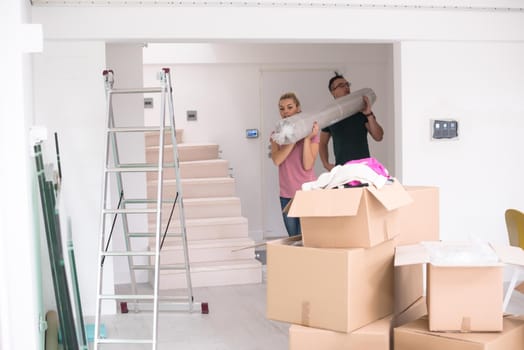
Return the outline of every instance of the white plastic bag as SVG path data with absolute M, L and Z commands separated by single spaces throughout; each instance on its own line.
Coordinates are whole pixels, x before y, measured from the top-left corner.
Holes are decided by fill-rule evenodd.
M 276 125 L 275 130 L 271 137 L 275 142 L 281 145 L 294 143 L 300 140 L 310 134 L 314 122 L 316 121 L 321 129 L 336 123 L 337 122 L 351 116 L 360 111 L 365 107 L 363 99 L 363 96 L 367 96 L 372 105 L 376 100 L 376 96 L 374 92 L 371 88 L 365 88 L 356 91 L 350 94 L 336 99 L 331 103 L 319 111 L 311 113 L 302 112 L 290 117 L 282 119 Z

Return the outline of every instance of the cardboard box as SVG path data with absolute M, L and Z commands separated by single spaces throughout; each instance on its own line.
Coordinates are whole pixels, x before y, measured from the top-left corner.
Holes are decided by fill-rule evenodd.
M 524 347 L 524 319 L 515 317 L 504 317 L 503 322 L 503 332 L 467 333 L 459 333 L 433 332 L 429 331 L 427 318 L 422 318 L 416 321 L 394 329 L 394 350 L 461 350 L 522 350 Z
M 416 265 L 394 266 L 394 314 L 397 315 L 405 311 L 418 300 L 426 296 L 425 281 L 425 266 L 421 264 L 414 264 Z
M 267 247 L 267 318 L 290 323 L 342 332 L 349 332 L 393 313 L 393 260 L 395 241 L 391 240 L 371 248 L 329 249 L 304 247 L 291 245 L 295 241 L 290 238 L 268 242 Z
M 427 315 L 427 306 L 425 297 L 422 297 L 417 300 L 405 310 L 398 314 L 394 315 L 394 327 L 398 327 L 403 325 L 414 321 L 422 317 Z
M 509 263 L 524 266 L 524 251 L 518 247 L 503 246 L 499 247 L 487 244 L 474 244 L 470 242 L 425 242 L 424 244 L 401 246 L 396 247 L 395 262 L 396 266 L 427 263 L 427 302 L 429 321 L 429 330 L 434 331 L 459 331 L 463 332 L 478 331 L 502 331 L 503 303 L 503 269 L 504 263 Z M 461 263 L 446 263 L 445 259 L 438 262 L 435 257 L 438 257 L 438 249 L 453 253 L 457 257 L 465 257 Z M 470 257 L 476 250 L 480 250 L 483 255 L 491 254 L 496 259 L 483 262 Z
M 439 196 L 439 191 L 438 187 L 422 186 L 404 186 L 405 189 L 412 198 L 414 202 L 398 209 L 399 230 L 400 234 L 398 238 L 399 245 L 414 244 L 424 241 L 435 241 L 440 239 Z
M 373 186 L 365 187 L 302 191 L 297 191 L 288 212 L 290 217 L 300 217 L 303 241 L 305 247 L 334 248 L 371 247 L 397 236 L 399 232 L 397 209 L 412 202 L 411 197 L 396 179 L 393 183 L 385 185 L 381 189 L 377 189 Z
M 350 333 L 344 333 L 296 325 L 292 325 L 289 330 L 289 350 L 385 350 L 391 350 L 392 326 L 393 317 L 390 315 L 386 317 L 354 331 Z
M 437 331 L 459 331 L 463 332 L 478 331 L 502 331 L 503 309 L 502 305 L 503 299 L 503 266 L 486 266 L 480 267 L 476 266 L 468 267 L 464 266 L 458 267 L 436 266 L 428 263 L 427 289 L 427 295 L 428 315 L 430 315 L 430 329 Z

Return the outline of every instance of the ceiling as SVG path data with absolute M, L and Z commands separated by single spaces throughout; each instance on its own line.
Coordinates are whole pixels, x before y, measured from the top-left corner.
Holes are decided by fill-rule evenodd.
M 418 9 L 425 10 L 432 9 L 456 11 L 483 11 L 524 12 L 524 1 L 520 0 L 377 0 L 340 1 L 330 0 L 286 1 L 264 0 L 234 1 L 219 1 L 199 0 L 187 1 L 165 0 L 30 0 L 33 6 L 116 6 L 120 7 L 131 6 L 157 6 L 180 7 L 281 7 L 312 8 L 355 8 Z

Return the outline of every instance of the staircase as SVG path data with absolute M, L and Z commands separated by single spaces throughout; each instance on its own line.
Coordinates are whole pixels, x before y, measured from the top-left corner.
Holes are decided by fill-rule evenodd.
M 235 251 L 233 250 L 254 245 L 254 241 L 248 236 L 248 223 L 246 218 L 241 216 L 241 200 L 235 196 L 235 180 L 228 174 L 228 162 L 218 158 L 218 144 L 183 144 L 183 130 L 176 130 L 177 138 L 188 245 L 192 282 L 193 287 L 259 283 L 262 281 L 262 265 L 255 257 L 254 247 Z M 183 263 L 183 253 L 179 238 L 167 237 L 164 243 L 161 254 L 161 264 Z M 183 288 L 187 287 L 184 271 L 162 270 L 160 274 L 160 290 Z M 152 133 L 146 135 L 146 161 L 153 164 L 158 158 L 158 134 Z M 170 168 L 164 173 L 163 198 L 175 198 L 176 186 L 174 171 Z M 147 174 L 148 199 L 156 197 L 157 181 L 154 174 Z M 180 232 L 177 218 L 178 210 L 175 210 L 167 232 Z M 164 159 L 168 162 L 173 159 L 172 146 L 166 146 Z M 152 214 L 148 219 L 149 230 L 155 228 L 155 219 Z M 164 231 L 169 218 L 165 214 L 162 219 Z M 149 242 L 149 249 L 154 249 L 154 239 Z M 149 280 L 154 281 L 151 273 Z

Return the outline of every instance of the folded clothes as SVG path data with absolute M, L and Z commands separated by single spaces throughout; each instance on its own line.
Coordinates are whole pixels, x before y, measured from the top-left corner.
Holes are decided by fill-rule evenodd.
M 355 163 L 357 164 L 352 164 L 338 165 L 331 169 L 331 171 L 322 174 L 314 181 L 302 184 L 302 190 L 307 191 L 307 190 L 326 189 L 339 187 L 352 181 L 358 181 L 361 183 L 370 183 L 379 189 L 385 185 L 388 179 L 388 177 L 381 175 L 377 173 L 367 165 Z

